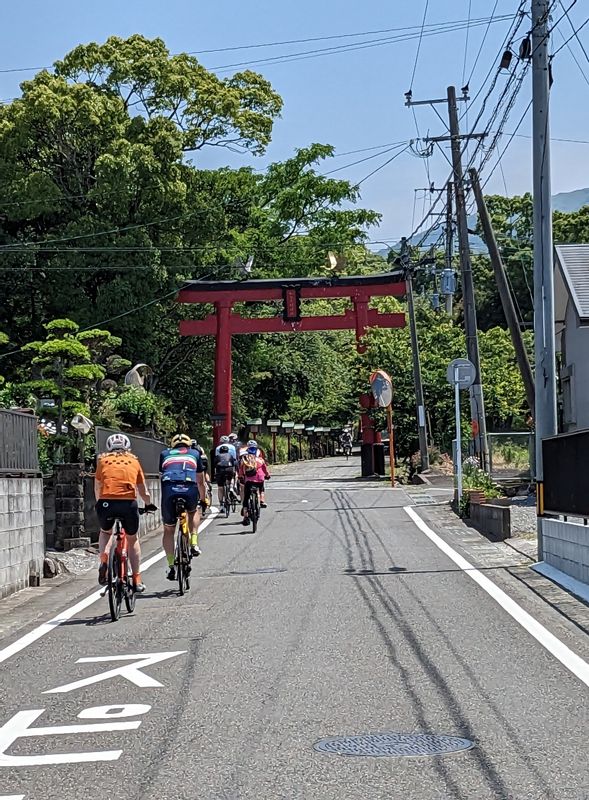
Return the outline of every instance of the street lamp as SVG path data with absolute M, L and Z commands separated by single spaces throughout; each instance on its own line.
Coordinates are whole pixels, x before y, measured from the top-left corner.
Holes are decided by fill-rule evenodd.
M 270 430 L 272 435 L 272 456 L 273 462 L 275 465 L 277 460 L 276 453 L 276 435 L 279 428 L 280 428 L 281 422 L 280 420 L 268 420 L 266 424 Z
M 282 427 L 285 431 L 287 436 L 287 461 L 291 461 L 291 438 L 293 430 L 295 426 L 295 422 L 285 421 L 282 422 Z

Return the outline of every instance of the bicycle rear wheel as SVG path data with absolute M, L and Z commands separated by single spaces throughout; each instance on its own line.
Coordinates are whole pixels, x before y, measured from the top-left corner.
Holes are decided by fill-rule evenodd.
M 124 597 L 126 608 L 128 613 L 133 613 L 135 607 L 136 599 L 136 595 L 134 589 L 132 578 L 129 576 L 127 576 L 124 588 Z
M 116 542 L 112 542 L 109 555 L 108 568 L 108 593 L 110 613 L 112 621 L 116 621 L 120 618 L 122 601 L 124 592 L 120 576 L 121 572 L 121 559 L 116 547 Z
M 189 590 L 190 586 L 190 563 L 191 559 L 189 541 L 188 536 L 183 533 L 181 525 L 179 524 L 177 533 L 176 546 L 176 554 L 177 576 L 180 596 L 183 596 L 185 592 Z
M 253 491 L 248 502 L 248 515 L 250 519 L 252 526 L 252 532 L 256 533 L 257 529 L 257 525 L 258 519 L 256 512 L 256 508 L 255 499 L 256 495 Z

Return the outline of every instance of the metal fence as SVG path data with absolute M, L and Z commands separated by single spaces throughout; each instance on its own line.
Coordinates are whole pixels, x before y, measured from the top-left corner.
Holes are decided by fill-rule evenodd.
M 589 429 L 544 439 L 542 443 L 543 465 L 543 505 L 546 512 L 551 513 L 589 518 L 589 471 L 586 467 L 587 456 L 589 445 Z
M 165 442 L 150 438 L 133 434 L 125 433 L 131 443 L 132 451 L 138 458 L 146 475 L 155 475 L 159 474 L 159 462 L 161 451 L 168 446 Z M 95 428 L 96 444 L 96 453 L 106 452 L 106 441 L 111 434 L 121 432 L 113 429 L 109 429 L 98 426 Z
M 0 474 L 27 473 L 39 473 L 37 417 L 22 412 L 0 409 Z
M 491 476 L 495 481 L 508 483 L 521 481 L 528 482 L 532 480 L 534 455 L 533 451 L 534 439 L 533 435 L 527 432 L 488 433 L 489 463 L 489 469 Z

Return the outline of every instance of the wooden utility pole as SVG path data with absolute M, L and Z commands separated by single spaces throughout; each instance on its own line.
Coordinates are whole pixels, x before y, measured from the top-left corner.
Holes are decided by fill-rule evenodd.
M 472 186 L 483 231 L 483 236 L 488 249 L 506 321 L 509 328 L 525 390 L 528 406 L 531 412 L 534 413 L 535 403 L 535 393 L 534 378 L 508 283 L 505 270 L 495 237 L 491 221 L 481 188 L 477 171 L 473 167 L 469 172 Z

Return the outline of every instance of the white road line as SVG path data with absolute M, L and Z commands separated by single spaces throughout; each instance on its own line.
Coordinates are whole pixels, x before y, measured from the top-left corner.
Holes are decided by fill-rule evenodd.
M 527 612 L 492 581 L 475 568 L 463 556 L 458 553 L 444 540 L 430 528 L 411 506 L 403 509 L 421 531 L 467 575 L 485 591 L 518 623 L 564 666 L 585 684 L 589 688 L 589 664 L 585 661 Z
M 0 663 L 4 662 L 52 631 L 63 623 L 101 599 L 103 589 L 99 589 L 53 618 L 37 627 L 0 651 Z M 142 573 L 165 557 L 164 551 L 160 551 L 142 563 Z M 219 510 L 215 509 L 209 518 L 200 525 L 198 531 L 202 532 L 217 516 Z
M 367 487 L 359 486 L 319 484 L 311 486 L 288 485 L 280 486 L 275 483 L 269 488 L 273 491 L 284 491 L 307 490 L 330 491 L 334 490 L 343 491 L 376 491 L 380 492 L 401 491 L 405 490 L 401 487 L 395 487 L 394 489 L 389 485 L 384 485 L 381 487 Z

